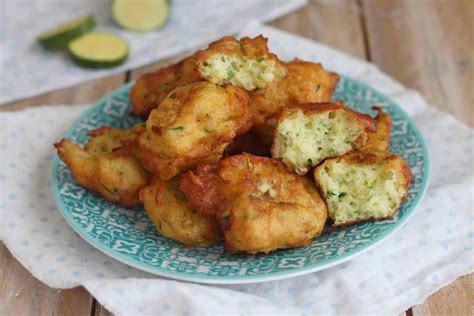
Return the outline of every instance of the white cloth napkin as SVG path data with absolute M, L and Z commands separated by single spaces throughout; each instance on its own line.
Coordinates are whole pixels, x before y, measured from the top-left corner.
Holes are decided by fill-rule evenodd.
M 84 241 L 65 223 L 54 203 L 50 191 L 50 162 L 53 151 L 52 143 L 58 140 L 87 105 L 41 107 L 13 113 L 0 113 L 0 192 L 0 237 L 16 258 L 37 278 L 52 287 L 65 288 L 83 285 L 109 310 L 120 315 L 170 314 L 177 315 L 236 314 L 319 314 L 324 315 L 347 314 L 396 314 L 415 304 L 423 302 L 429 295 L 463 275 L 473 271 L 473 251 L 474 223 L 473 204 L 474 190 L 473 163 L 474 133 L 472 129 L 428 105 L 418 93 L 408 90 L 379 71 L 375 66 L 349 56 L 327 47 L 268 27 L 252 24 L 242 32 L 248 35 L 262 33 L 269 37 L 272 49 L 284 58 L 298 57 L 322 62 L 331 69 L 365 82 L 392 98 L 411 115 L 426 138 L 431 159 L 431 184 L 424 200 L 408 223 L 392 236 L 371 250 L 348 262 L 330 269 L 291 279 L 255 284 L 219 286 L 193 284 L 165 279 L 128 267 L 104 255 Z
M 132 69 L 191 49 L 208 43 L 224 35 L 229 35 L 237 32 L 250 20 L 270 21 L 304 5 L 307 0 L 172 0 L 171 11 L 169 22 L 160 30 L 144 33 L 123 30 L 116 25 L 110 15 L 111 0 L 94 1 L 86 0 L 3 0 L 1 4 L 0 17 L 0 72 L 5 80 L 0 80 L 0 104 L 58 89 L 67 87 L 91 80 Z M 44 50 L 35 42 L 39 34 L 73 18 L 93 13 L 97 23 L 96 30 L 113 32 L 125 38 L 129 45 L 129 60 L 120 67 L 103 70 L 87 70 L 74 65 L 65 53 L 51 52 Z

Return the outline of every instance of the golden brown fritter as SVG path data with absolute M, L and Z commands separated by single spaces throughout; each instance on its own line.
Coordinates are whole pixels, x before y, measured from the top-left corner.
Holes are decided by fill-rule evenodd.
M 156 174 L 162 179 L 166 180 L 170 179 L 182 171 L 189 169 L 199 164 L 219 161 L 225 148 L 229 145 L 235 136 L 244 133 L 250 128 L 251 116 L 248 106 L 248 93 L 242 89 L 232 86 L 220 86 L 206 82 L 198 82 L 179 87 L 174 90 L 161 102 L 159 107 L 152 111 L 146 123 L 146 131 L 139 136 L 139 150 L 137 156 L 144 168 Z
M 325 71 L 321 64 L 296 59 L 285 64 L 287 71 L 287 76 L 282 80 L 271 83 L 264 89 L 255 90 L 249 93 L 251 100 L 251 106 L 255 125 L 254 129 L 262 138 L 267 144 L 271 144 L 276 118 L 282 109 L 291 105 L 297 105 L 307 103 L 326 102 L 330 101 L 338 81 L 340 77 L 337 74 Z
M 314 103 L 288 107 L 281 112 L 275 132 L 272 150 L 272 157 L 281 160 L 291 170 L 299 174 L 304 174 L 311 168 L 317 165 L 326 158 L 337 156 L 353 150 L 360 149 L 367 141 L 369 132 L 376 132 L 375 121 L 368 115 L 362 114 L 340 104 L 330 103 Z
M 284 66 L 277 56 L 269 52 L 267 43 L 267 39 L 260 35 L 254 38 L 245 37 L 239 40 L 228 36 L 210 44 L 207 49 L 198 53 L 196 60 L 196 68 L 203 79 L 216 84 L 229 84 L 237 86 L 249 91 L 259 88 L 264 88 L 269 84 L 282 78 L 286 75 L 286 70 Z
M 208 215 L 215 211 L 225 242 L 225 251 L 231 252 L 264 253 L 283 248 L 301 247 L 309 244 L 314 237 L 320 235 L 322 231 L 327 218 L 326 206 L 312 183 L 305 177 L 298 176 L 289 172 L 279 161 L 268 158 L 255 156 L 248 154 L 242 154 L 222 159 L 217 166 L 209 166 L 204 169 L 186 173 L 181 178 L 180 187 L 185 196 L 189 198 L 189 202 L 200 212 L 206 211 Z
M 133 155 L 116 155 L 113 151 L 121 147 L 123 142 L 126 142 L 135 137 L 131 130 L 118 129 L 105 126 L 90 132 L 90 134 L 93 138 L 82 148 L 78 145 L 64 139 L 55 144 L 58 154 L 71 170 L 78 182 L 82 185 L 90 189 L 99 193 L 110 201 L 117 202 L 125 206 L 130 207 L 140 204 L 138 194 L 140 189 L 148 185 L 149 177 L 148 173 L 143 169 Z
M 383 112 L 382 107 L 373 107 L 373 109 L 377 111 L 376 122 L 377 131 L 374 133 L 368 133 L 368 140 L 366 144 L 362 148 L 362 150 L 372 150 L 387 151 L 390 145 L 390 133 L 392 122 L 390 115 Z
M 196 82 L 200 80 L 200 75 L 195 69 L 197 52 L 176 64 L 160 69 L 154 72 L 145 74 L 136 81 L 130 92 L 130 100 L 132 108 L 131 114 L 137 116 L 147 118 L 150 112 L 159 105 L 160 102 L 175 88 L 186 84 Z
M 210 245 L 222 239 L 222 235 L 218 227 L 216 219 L 196 212 L 189 204 L 179 190 L 176 178 L 169 181 L 164 181 L 155 176 L 150 186 L 145 188 L 140 191 L 140 198 L 144 205 L 146 212 L 155 225 L 160 234 L 164 236 L 178 241 L 189 247 L 200 247 Z
M 392 217 L 408 194 L 408 187 L 412 180 L 412 175 L 408 164 L 400 157 L 393 154 L 377 151 L 355 151 L 339 157 L 328 159 L 314 170 L 314 178 L 326 202 L 330 217 L 333 221 L 335 226 L 347 226 L 361 221 L 386 219 Z

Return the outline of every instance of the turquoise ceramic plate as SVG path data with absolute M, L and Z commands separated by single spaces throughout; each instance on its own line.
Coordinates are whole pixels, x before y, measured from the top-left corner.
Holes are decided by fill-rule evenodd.
M 362 112 L 374 114 L 370 108 L 374 105 L 381 105 L 393 117 L 393 127 L 391 133 L 391 152 L 401 155 L 409 164 L 413 172 L 415 182 L 410 186 L 408 198 L 402 205 L 394 218 L 386 221 L 362 223 L 346 228 L 334 230 L 330 228 L 321 236 L 315 239 L 310 246 L 303 248 L 277 251 L 267 255 L 235 255 L 223 254 L 222 244 L 206 248 L 185 248 L 178 243 L 159 235 L 141 207 L 131 210 L 123 208 L 78 185 L 71 173 L 56 155 L 53 160 L 52 167 L 53 192 L 57 203 L 68 223 L 88 242 L 106 254 L 126 264 L 145 271 L 170 278 L 205 283 L 241 283 L 267 281 L 291 277 L 325 269 L 350 259 L 380 242 L 401 227 L 411 216 L 422 199 L 428 183 L 429 162 L 426 147 L 422 136 L 412 120 L 393 102 L 385 96 L 362 83 L 349 78 L 342 78 L 337 88 L 334 99 L 343 99 L 348 106 Z M 139 121 L 129 116 L 130 108 L 128 97 L 130 84 L 117 90 L 97 103 L 76 121 L 65 136 L 76 143 L 86 143 L 88 131 L 103 125 L 124 128 L 129 127 Z

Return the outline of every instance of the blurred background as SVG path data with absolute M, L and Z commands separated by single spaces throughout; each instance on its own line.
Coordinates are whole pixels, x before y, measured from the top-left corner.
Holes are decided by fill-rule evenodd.
M 32 96 L 134 68 L 202 46 L 224 35 L 236 34 L 245 24 L 251 21 L 266 22 L 305 5 L 305 0 L 203 0 L 199 1 L 185 0 L 101 0 L 97 1 L 79 0 L 1 0 L 1 11 L 0 68 L 3 76 L 7 78 L 16 78 L 17 80 L 1 80 L 0 85 L 0 104 Z M 75 66 L 67 52 L 47 46 L 45 49 L 38 40 L 47 31 L 46 38 L 55 40 L 55 35 L 65 47 L 71 39 L 65 36 L 64 24 L 73 21 L 79 17 L 91 17 L 95 22 L 95 28 L 87 30 L 84 34 L 92 32 L 108 32 L 125 41 L 128 46 L 128 59 L 112 68 L 92 70 Z M 154 27 L 136 30 L 146 17 Z M 72 31 L 80 29 L 83 25 L 71 25 Z M 155 10 L 156 14 L 149 14 L 151 10 Z

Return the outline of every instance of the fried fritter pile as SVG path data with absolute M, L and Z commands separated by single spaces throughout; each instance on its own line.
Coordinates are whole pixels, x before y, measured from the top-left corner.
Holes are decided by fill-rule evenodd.
M 130 93 L 130 100 L 132 107 L 132 114 L 146 118 L 149 114 L 173 89 L 182 85 L 203 80 L 219 84 L 231 84 L 245 89 L 250 92 L 255 128 L 265 133 L 265 125 L 261 127 L 269 119 L 276 116 L 282 108 L 291 105 L 318 102 L 326 102 L 330 100 L 339 78 L 335 73 L 326 72 L 320 63 L 307 62 L 297 59 L 287 63 L 281 62 L 276 55 L 269 52 L 266 39 L 261 36 L 254 38 L 244 37 L 240 41 L 230 37 L 225 37 L 209 45 L 208 49 L 196 53 L 175 64 L 152 73 L 146 74 L 137 80 Z
M 64 139 L 55 145 L 61 158 L 68 166 L 80 184 L 103 195 L 107 199 L 129 207 L 142 204 L 161 235 L 175 240 L 189 247 L 208 246 L 223 239 L 226 252 L 266 253 L 279 249 L 305 246 L 322 233 L 328 217 L 335 226 L 344 226 L 361 221 L 388 218 L 394 214 L 407 195 L 411 175 L 408 165 L 400 157 L 387 153 L 390 143 L 391 118 L 378 106 L 376 119 L 346 107 L 343 102 L 331 100 L 339 78 L 337 74 L 326 71 L 321 64 L 297 59 L 285 63 L 269 51 L 265 37 L 239 39 L 224 37 L 176 64 L 145 75 L 138 79 L 130 91 L 131 115 L 142 117 L 146 121 L 129 129 L 102 127 L 90 133 L 91 138 L 84 148 Z M 304 175 L 314 168 L 313 178 Z
M 304 246 L 321 233 L 327 218 L 327 212 L 326 207 L 315 187 L 307 178 L 297 176 L 288 171 L 280 162 L 270 158 L 260 157 L 247 154 L 240 154 L 223 159 L 217 165 L 198 168 L 198 173 L 190 172 L 183 175 L 180 182 L 180 188 L 189 202 L 200 213 L 209 215 L 214 213 L 224 234 L 225 250 L 230 252 L 265 253 L 278 249 Z
M 128 207 L 139 205 L 139 191 L 149 184 L 149 175 L 140 165 L 133 155 L 114 153 L 114 150 L 120 149 L 121 146 L 135 137 L 135 134 L 130 130 L 118 129 L 105 126 L 90 132 L 91 140 L 82 148 L 78 145 L 64 139 L 55 144 L 60 157 L 67 165 L 71 170 L 79 183 L 88 188 L 99 193 L 107 199 L 111 201 L 116 202 Z

